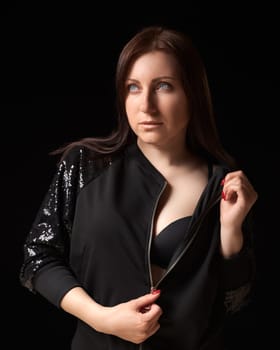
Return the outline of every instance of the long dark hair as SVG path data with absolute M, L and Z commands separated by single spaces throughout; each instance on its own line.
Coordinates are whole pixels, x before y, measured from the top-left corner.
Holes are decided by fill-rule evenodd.
M 235 162 L 232 156 L 225 150 L 220 141 L 216 125 L 214 116 L 211 96 L 205 67 L 199 53 L 193 44 L 190 38 L 185 34 L 172 29 L 159 26 L 149 26 L 139 31 L 135 36 L 131 38 L 123 48 L 119 56 L 116 69 L 115 83 L 117 100 L 116 101 L 117 117 L 118 115 L 117 128 L 107 137 L 103 137 L 95 138 L 91 137 L 72 142 L 65 146 L 60 148 L 52 153 L 66 153 L 73 147 L 77 145 L 82 145 L 92 150 L 96 154 L 111 154 L 120 150 L 130 143 L 135 142 L 135 136 L 128 123 L 125 107 L 126 91 L 125 84 L 129 71 L 136 60 L 141 56 L 146 53 L 157 50 L 163 51 L 174 56 L 176 58 L 182 79 L 183 86 L 189 101 L 190 109 L 190 119 L 186 135 L 186 142 L 190 150 L 197 154 L 211 159 L 215 162 L 221 162 L 233 167 L 235 166 Z

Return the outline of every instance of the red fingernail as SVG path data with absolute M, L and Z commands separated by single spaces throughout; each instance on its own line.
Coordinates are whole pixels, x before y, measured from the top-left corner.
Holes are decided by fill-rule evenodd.
M 223 186 L 225 182 L 225 179 L 222 179 L 220 185 Z
M 226 199 L 226 195 L 224 191 L 222 191 L 222 197 L 225 201 Z
M 152 294 L 159 294 L 161 291 L 162 290 L 156 289 L 152 291 Z

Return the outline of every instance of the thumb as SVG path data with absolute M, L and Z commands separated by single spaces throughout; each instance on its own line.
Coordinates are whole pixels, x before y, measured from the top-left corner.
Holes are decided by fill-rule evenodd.
M 151 293 L 146 294 L 135 299 L 135 302 L 136 308 L 141 310 L 142 309 L 152 304 L 159 298 L 160 294 L 160 290 L 153 290 L 153 292 Z

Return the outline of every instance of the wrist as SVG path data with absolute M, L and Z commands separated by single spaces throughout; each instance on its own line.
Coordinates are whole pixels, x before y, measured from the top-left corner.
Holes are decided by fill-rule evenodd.
M 94 303 L 91 308 L 90 306 L 87 311 L 86 322 L 94 329 L 99 332 L 106 333 L 107 333 L 105 326 L 108 321 L 107 312 L 109 308 L 103 306 L 99 304 Z
M 221 237 L 220 246 L 221 254 L 222 254 L 224 258 L 229 258 L 234 255 L 239 253 L 241 250 L 243 246 L 243 234 L 241 229 L 240 228 L 236 229 L 228 229 L 222 228 L 221 231 Z

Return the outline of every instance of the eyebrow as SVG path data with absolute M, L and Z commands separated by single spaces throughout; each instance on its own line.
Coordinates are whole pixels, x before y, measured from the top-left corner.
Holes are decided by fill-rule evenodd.
M 157 81 L 166 79 L 171 80 L 178 80 L 177 78 L 169 76 L 162 76 L 152 79 L 152 82 L 157 82 Z M 139 80 L 131 78 L 127 78 L 127 81 L 139 82 Z

